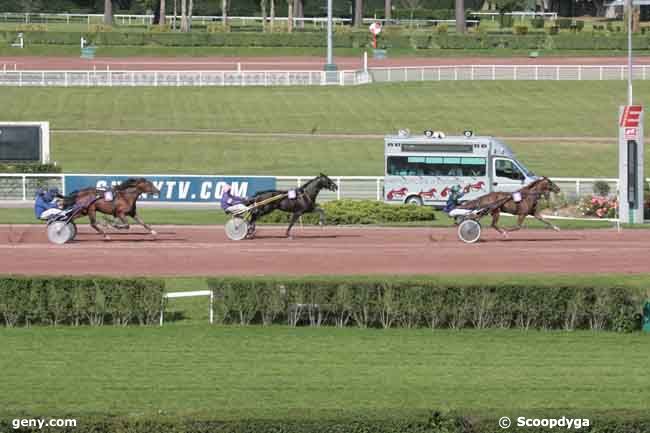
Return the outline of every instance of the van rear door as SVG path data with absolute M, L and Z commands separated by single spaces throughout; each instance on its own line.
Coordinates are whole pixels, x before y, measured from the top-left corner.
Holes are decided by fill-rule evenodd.
M 524 186 L 525 176 L 521 169 L 512 159 L 500 157 L 495 157 L 493 160 L 493 167 L 492 191 L 511 192 L 519 190 Z

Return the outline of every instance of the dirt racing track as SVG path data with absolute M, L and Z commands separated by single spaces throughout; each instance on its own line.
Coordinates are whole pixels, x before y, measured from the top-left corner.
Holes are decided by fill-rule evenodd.
M 61 247 L 48 243 L 44 226 L 0 226 L 0 273 L 20 274 L 99 275 L 156 275 L 160 276 L 294 274 L 421 274 L 485 272 L 541 273 L 546 272 L 583 273 L 640 273 L 648 271 L 647 253 L 650 248 L 650 230 L 627 230 L 620 233 L 613 229 L 564 231 L 524 230 L 511 234 L 507 240 L 491 230 L 485 230 L 480 242 L 470 245 L 459 242 L 454 228 L 415 228 L 297 227 L 293 241 L 282 237 L 284 227 L 259 227 L 257 239 L 235 242 L 227 239 L 222 226 L 160 226 L 156 238 L 132 227 L 131 232 L 113 233 L 111 241 L 105 241 L 86 226 L 81 226 L 76 240 Z

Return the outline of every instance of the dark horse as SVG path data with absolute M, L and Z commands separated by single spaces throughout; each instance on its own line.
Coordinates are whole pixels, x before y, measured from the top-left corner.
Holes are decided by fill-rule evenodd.
M 295 190 L 295 198 L 291 198 L 290 191 L 280 190 L 270 190 L 260 192 L 247 202 L 249 206 L 254 206 L 255 204 L 267 199 L 278 196 L 283 196 L 282 198 L 252 209 L 249 232 L 251 237 L 254 233 L 256 220 L 261 217 L 275 210 L 279 210 L 293 214 L 286 232 L 286 236 L 291 238 L 290 232 L 292 227 L 301 215 L 311 212 L 318 212 L 320 215 L 320 225 L 324 224 L 324 212 L 316 203 L 317 196 L 322 189 L 327 189 L 331 191 L 337 191 L 337 184 L 327 176 L 321 173 L 320 175 L 310 180 Z
M 495 208 L 491 210 L 492 220 L 491 226 L 496 230 L 503 235 L 507 235 L 507 232 L 521 229 L 526 216 L 531 215 L 541 222 L 557 231 L 561 229 L 546 220 L 540 215 L 540 211 L 537 206 L 539 200 L 542 196 L 548 198 L 551 192 L 556 193 L 560 193 L 560 188 L 545 176 L 522 188 L 518 191 L 521 195 L 521 201 L 518 202 L 514 200 L 514 194 L 507 192 L 492 192 L 458 206 L 460 209 L 479 209 L 493 207 Z M 499 218 L 501 212 L 509 213 L 517 216 L 517 226 L 503 229 L 497 225 Z
M 129 227 L 127 216 L 134 218 L 137 222 L 143 226 L 154 236 L 157 234 L 151 227 L 147 225 L 137 213 L 136 202 L 139 196 L 144 193 L 151 194 L 158 194 L 160 191 L 154 186 L 152 182 L 143 178 L 129 178 L 119 185 L 109 189 L 100 189 L 92 187 L 87 188 L 76 191 L 64 198 L 64 208 L 75 204 L 84 208 L 78 216 L 88 215 L 91 226 L 98 232 L 104 235 L 105 239 L 110 239 L 105 231 L 97 225 L 96 216 L 96 212 L 112 215 L 120 220 L 123 224 L 112 224 L 114 228 L 123 229 L 128 229 Z M 106 190 L 112 192 L 113 200 L 107 200 L 105 194 Z

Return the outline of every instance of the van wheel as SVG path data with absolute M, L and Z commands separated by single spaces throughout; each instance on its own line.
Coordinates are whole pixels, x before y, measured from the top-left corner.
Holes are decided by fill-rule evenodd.
M 422 206 L 423 204 L 421 197 L 417 196 L 410 196 L 405 200 L 405 204 L 409 204 L 413 205 Z

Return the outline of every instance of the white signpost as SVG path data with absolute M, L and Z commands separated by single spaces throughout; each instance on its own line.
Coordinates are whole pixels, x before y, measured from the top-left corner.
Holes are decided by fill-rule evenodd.
M 619 107 L 619 218 L 622 223 L 640 224 L 644 222 L 644 153 L 643 144 L 643 107 L 639 105 L 628 105 Z
M 202 296 L 209 296 L 209 323 L 213 325 L 214 319 L 214 313 L 213 309 L 214 295 L 211 290 L 203 290 L 201 291 L 173 292 L 165 294 L 163 297 L 163 304 L 161 307 L 159 322 L 160 326 L 163 326 L 164 316 L 164 305 L 165 299 L 170 299 L 191 297 Z

